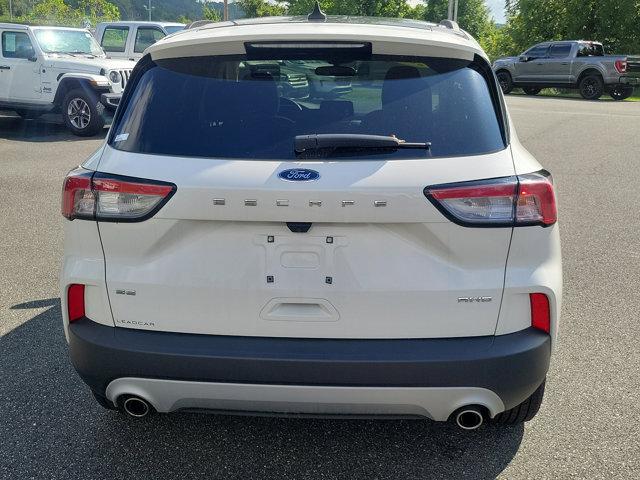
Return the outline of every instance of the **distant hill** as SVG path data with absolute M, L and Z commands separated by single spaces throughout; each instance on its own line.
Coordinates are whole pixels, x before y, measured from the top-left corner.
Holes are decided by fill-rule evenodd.
M 194 0 L 152 0 L 152 20 L 163 21 L 178 21 L 181 17 L 185 17 L 190 20 L 194 20 L 203 19 L 202 10 L 203 2 Z M 114 3 L 120 10 L 122 20 L 148 20 L 148 13 L 145 8 L 148 4 L 148 0 L 109 0 Z M 244 15 L 239 7 L 234 3 L 229 2 L 229 12 L 230 18 L 240 18 Z M 222 18 L 223 6 L 223 2 L 207 2 L 208 6 L 217 10 Z

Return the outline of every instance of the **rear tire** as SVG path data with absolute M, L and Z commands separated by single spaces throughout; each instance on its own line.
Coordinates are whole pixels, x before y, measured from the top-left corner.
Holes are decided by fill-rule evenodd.
M 523 87 L 523 90 L 526 95 L 534 96 L 540 93 L 542 89 L 541 88 L 533 87 Z
M 618 101 L 622 101 L 628 98 L 632 95 L 634 90 L 633 87 L 626 85 L 617 85 L 609 91 L 609 94 L 614 100 Z
M 580 93 L 583 98 L 587 100 L 596 100 L 600 98 L 604 92 L 604 82 L 602 77 L 598 74 L 588 74 L 580 80 L 579 87 Z
M 82 89 L 76 89 L 69 92 L 65 97 L 61 106 L 63 118 L 66 126 L 73 134 L 83 137 L 97 135 L 105 126 L 104 115 L 105 107 L 100 102 L 96 94 L 90 91 L 86 91 Z
M 505 95 L 511 93 L 514 87 L 512 78 L 510 73 L 505 71 L 500 71 L 497 75 L 498 82 L 502 90 Z
M 546 381 L 545 380 L 531 396 L 519 405 L 511 409 L 497 415 L 490 421 L 495 424 L 506 425 L 512 425 L 530 421 L 536 416 L 541 406 L 543 399 Z

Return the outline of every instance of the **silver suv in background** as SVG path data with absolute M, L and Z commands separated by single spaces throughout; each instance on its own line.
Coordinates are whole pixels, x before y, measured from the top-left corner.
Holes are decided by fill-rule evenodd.
M 507 94 L 517 87 L 521 87 L 527 95 L 536 95 L 544 88 L 548 87 L 578 89 L 582 97 L 589 100 L 596 100 L 607 92 L 615 100 L 624 100 L 633 94 L 634 86 L 640 85 L 640 68 L 636 69 L 629 66 L 638 62 L 626 56 L 607 56 L 601 43 L 589 41 L 558 41 L 541 43 L 530 48 L 518 57 L 509 57 L 496 60 L 493 66 L 503 92 Z

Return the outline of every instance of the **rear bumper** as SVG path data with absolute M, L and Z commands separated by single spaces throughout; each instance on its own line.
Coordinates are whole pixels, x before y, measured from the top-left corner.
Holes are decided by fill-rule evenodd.
M 640 85 L 640 77 L 623 76 L 619 78 L 619 83 L 627 85 L 636 86 Z
M 69 344 L 71 360 L 83 380 L 96 392 L 113 400 L 126 391 L 123 386 L 154 396 L 154 406 L 161 411 L 203 407 L 220 409 L 215 405 L 223 405 L 225 410 L 247 410 L 267 396 L 275 400 L 260 411 L 279 411 L 273 406 L 289 397 L 298 406 L 281 409 L 303 411 L 299 406 L 304 398 L 321 398 L 327 413 L 340 413 L 339 404 L 344 406 L 343 413 L 357 414 L 357 404 L 368 398 L 377 398 L 380 405 L 391 404 L 394 397 L 409 403 L 406 413 L 416 413 L 416 396 L 425 400 L 420 406 L 427 416 L 441 420 L 444 412 L 451 413 L 465 397 L 486 405 L 493 415 L 517 405 L 531 395 L 544 379 L 548 369 L 551 351 L 550 336 L 533 329 L 501 336 L 446 339 L 386 340 L 306 339 L 218 336 L 157 332 L 109 327 L 84 319 L 69 325 Z M 385 413 L 379 408 L 362 412 Z M 223 404 L 208 402 L 204 400 L 224 400 Z M 317 401 L 313 413 L 321 413 Z M 436 397 L 440 404 L 429 407 Z M 388 412 L 401 414 L 395 407 Z

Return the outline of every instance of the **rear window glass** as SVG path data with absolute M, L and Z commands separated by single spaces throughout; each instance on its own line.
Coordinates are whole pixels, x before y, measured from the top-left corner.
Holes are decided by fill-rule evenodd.
M 604 56 L 604 49 L 601 44 L 589 43 L 584 43 L 579 46 L 577 57 Z
M 229 59 L 224 57 L 199 57 L 156 61 L 139 79 L 121 117 L 112 132 L 112 146 L 121 150 L 140 153 L 221 158 L 272 159 L 296 159 L 295 138 L 300 135 L 331 134 L 393 136 L 410 143 L 431 143 L 430 150 L 395 150 L 353 149 L 337 152 L 324 150 L 317 155 L 363 158 L 375 155 L 391 158 L 473 155 L 502 150 L 505 145 L 486 79 L 468 61 L 425 58 L 407 61 L 386 57 L 333 64 L 321 59 L 290 60 L 286 59 L 260 60 Z
M 142 53 L 147 48 L 166 36 L 164 32 L 156 28 L 150 27 L 140 27 L 137 29 L 134 47 L 134 53 Z

